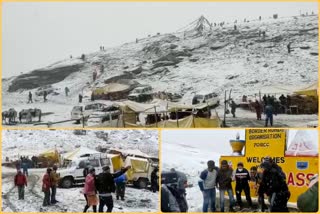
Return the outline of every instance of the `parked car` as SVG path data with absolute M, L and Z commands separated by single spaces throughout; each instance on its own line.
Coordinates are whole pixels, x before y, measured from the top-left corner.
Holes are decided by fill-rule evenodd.
M 128 99 L 132 101 L 139 102 L 146 102 L 153 99 L 153 95 L 152 88 L 151 86 L 141 86 L 136 88 L 128 95 Z
M 193 97 L 192 104 L 194 105 L 202 103 L 206 103 L 209 106 L 215 106 L 219 105 L 219 101 L 218 94 L 217 94 L 213 92 L 209 93 L 198 93 Z

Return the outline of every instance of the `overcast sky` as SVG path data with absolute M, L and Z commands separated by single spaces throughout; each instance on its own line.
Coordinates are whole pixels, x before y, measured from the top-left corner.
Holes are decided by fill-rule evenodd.
M 12 3 L 3 3 L 3 42 L 3 77 L 9 77 L 51 64 L 56 61 L 68 58 L 71 54 L 75 56 L 98 50 L 100 45 L 110 47 L 133 41 L 137 38 L 143 38 L 150 34 L 174 32 L 202 15 L 208 18 L 210 22 L 231 21 L 238 19 L 256 19 L 260 16 L 267 18 L 278 12 L 280 17 L 297 15 L 301 12 L 317 12 L 317 3 L 287 2 L 280 3 L 272 2 L 261 2 L 257 3 L 251 2 L 242 3 L 228 2 L 201 2 L 197 3 L 177 2 L 152 2 L 148 3 L 110 2 L 81 2 L 56 3 L 52 2 L 40 3 L 30 3 L 14 2 Z
M 233 152 L 228 141 L 232 139 L 236 139 L 237 132 L 240 134 L 240 139 L 245 140 L 245 133 L 244 129 L 240 129 L 236 130 L 162 130 L 162 149 L 168 144 L 178 143 L 189 144 L 195 147 L 199 146 L 201 148 L 206 148 L 211 151 L 225 155 L 229 155 Z M 314 145 L 318 148 L 318 134 L 317 130 L 306 130 L 311 137 Z M 288 147 L 294 138 L 297 132 L 296 130 L 289 130 L 288 139 Z

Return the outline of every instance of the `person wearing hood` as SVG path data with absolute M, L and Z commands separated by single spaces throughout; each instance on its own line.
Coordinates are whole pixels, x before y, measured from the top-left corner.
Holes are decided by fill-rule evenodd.
M 14 178 L 14 183 L 17 188 L 18 186 L 18 192 L 19 200 L 24 200 L 24 194 L 25 186 L 27 186 L 27 180 L 26 176 L 22 173 L 20 169 L 16 171 L 18 172 L 17 173 Z
M 115 178 L 114 180 L 116 185 L 116 199 L 119 200 L 121 198 L 122 201 L 124 201 L 126 185 L 127 179 L 126 174 L 124 174 L 120 175 L 121 176 Z M 124 168 L 122 168 L 121 171 L 124 171 Z
M 309 187 L 308 185 L 308 190 L 298 196 L 297 202 L 297 206 L 299 210 L 299 211 L 304 212 L 314 212 L 314 213 L 318 212 L 318 202 L 319 204 L 318 197 L 318 175 L 314 175 L 310 180 Z
M 247 201 L 249 206 L 252 207 L 252 202 L 250 194 L 250 186 L 249 188 L 250 175 L 247 169 L 245 169 L 243 164 L 244 163 L 240 162 L 237 164 L 237 168 L 235 171 L 234 178 L 236 181 L 236 185 L 235 190 L 236 188 L 236 194 L 237 202 L 240 207 L 240 209 L 243 209 L 243 203 L 242 205 L 241 195 L 242 191 L 244 191 L 246 198 Z
M 95 212 L 97 212 L 97 208 L 98 200 L 96 194 L 96 179 L 95 170 L 93 167 L 89 169 L 89 172 L 85 179 L 85 183 L 83 192 L 86 200 L 87 204 L 86 204 L 83 212 L 87 212 L 87 211 L 92 205 L 94 213 Z
M 159 180 L 158 171 L 159 171 L 158 167 L 155 167 L 152 172 L 151 175 L 151 189 L 154 193 L 155 192 L 159 191 L 159 187 L 158 178 Z
M 268 157 L 264 159 L 264 160 L 260 167 L 264 170 L 262 176 L 262 181 L 259 190 L 259 195 L 264 194 L 266 194 L 269 198 L 270 206 L 269 208 L 270 212 L 289 212 L 287 205 L 287 203 L 290 197 L 291 193 L 290 193 L 287 185 L 285 176 L 283 172 L 279 166 L 275 163 L 273 163 L 272 159 Z
M 215 204 L 216 196 L 216 181 L 218 172 L 218 168 L 216 166 L 215 168 L 215 163 L 213 160 L 209 160 L 207 163 L 208 168 L 201 172 L 200 177 L 201 181 L 199 183 L 201 191 L 202 189 L 203 197 L 203 212 L 208 212 L 209 205 L 210 207 L 211 212 L 215 212 L 216 210 Z
M 265 122 L 265 127 L 268 127 L 268 123 L 270 120 L 270 126 L 273 126 L 273 113 L 274 109 L 272 105 L 270 105 L 272 104 L 268 102 L 268 103 L 265 108 L 265 113 L 266 117 Z
M 226 160 L 222 160 L 221 163 L 221 167 L 217 175 L 217 182 L 219 190 L 220 196 L 220 204 L 221 212 L 224 212 L 224 203 L 225 199 L 224 198 L 225 192 L 227 192 L 229 197 L 229 211 L 233 212 L 234 210 L 235 201 L 233 195 L 232 184 L 231 186 L 232 179 L 232 175 L 233 171 L 229 166 L 227 161 Z

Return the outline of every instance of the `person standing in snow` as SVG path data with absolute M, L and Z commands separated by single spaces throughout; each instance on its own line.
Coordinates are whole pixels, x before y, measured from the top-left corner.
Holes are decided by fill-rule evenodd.
M 28 176 L 28 162 L 26 160 L 22 160 L 22 162 L 21 166 L 23 170 L 23 174 L 27 176 Z
M 265 108 L 265 112 L 266 118 L 265 123 L 265 127 L 268 127 L 268 121 L 270 121 L 270 126 L 273 126 L 273 107 L 269 102 Z
M 79 94 L 79 103 L 83 103 L 82 102 L 83 97 L 82 94 Z
M 92 205 L 93 209 L 93 212 L 97 212 L 97 208 L 98 200 L 96 194 L 96 180 L 95 169 L 90 167 L 89 172 L 85 179 L 85 183 L 83 192 L 86 200 L 87 204 L 86 204 L 83 212 L 85 213 Z
M 254 107 L 256 111 L 257 120 L 261 120 L 261 113 L 262 111 L 261 106 L 258 100 L 257 99 L 254 105 Z
M 292 42 L 289 42 L 287 46 L 288 53 L 290 54 L 291 52 L 291 46 Z
M 116 186 L 116 198 L 118 201 L 120 197 L 122 201 L 124 201 L 125 191 L 127 179 L 125 174 L 120 175 L 122 176 L 117 177 L 114 179 Z M 120 169 L 123 170 L 125 169 Z
M 43 95 L 44 101 L 45 103 L 47 100 L 47 91 L 44 91 Z
M 33 103 L 32 96 L 31 90 L 30 92 L 29 90 L 28 99 L 28 103 Z
M 216 196 L 216 181 L 218 173 L 218 169 L 219 168 L 215 167 L 215 163 L 213 160 L 209 160 L 207 163 L 208 168 L 201 172 L 200 177 L 201 180 L 199 182 L 200 190 L 202 191 L 203 195 L 203 207 L 202 211 L 204 212 L 208 212 L 208 209 L 210 205 L 210 208 L 211 212 L 215 212 L 216 210 L 215 204 Z
M 229 166 L 227 161 L 226 160 L 222 160 L 221 163 L 221 167 L 217 175 L 217 182 L 219 190 L 220 196 L 220 204 L 221 212 L 224 212 L 224 200 L 225 202 L 224 196 L 225 192 L 227 192 L 229 197 L 229 211 L 233 212 L 234 210 L 233 208 L 235 204 L 235 201 L 233 195 L 232 184 L 231 186 L 232 179 L 232 175 L 233 171 Z
M 67 98 L 68 94 L 70 91 L 68 87 L 65 87 L 65 92 Z
M 237 105 L 232 99 L 231 104 L 231 112 L 233 116 L 233 118 L 235 118 L 235 114 L 237 106 Z
M 242 205 L 241 195 L 242 191 L 244 191 L 246 198 L 247 201 L 249 206 L 252 207 L 252 200 L 251 200 L 249 182 L 251 178 L 250 179 L 250 175 L 247 169 L 245 169 L 242 162 L 240 162 L 237 164 L 237 168 L 234 175 L 234 179 L 236 180 L 236 185 L 235 190 L 236 188 L 236 194 L 237 202 L 240 207 L 240 209 L 243 209 L 243 203 Z
M 57 169 L 58 169 L 56 165 L 54 165 L 53 168 L 53 170 L 50 175 L 51 183 L 51 204 L 54 204 L 58 202 L 56 199 L 56 192 L 58 183 L 60 178 L 59 177 L 58 172 L 57 174 Z
M 130 166 L 123 168 L 119 171 L 113 174 L 110 173 L 110 168 L 109 166 L 105 166 L 104 168 L 103 166 L 103 172 L 98 175 L 97 182 L 97 188 L 99 195 L 99 202 L 100 200 L 99 207 L 99 212 L 103 212 L 104 206 L 107 206 L 107 212 L 112 212 L 113 206 L 113 202 L 112 193 L 116 191 L 115 183 L 114 179 L 124 174 L 130 167 Z
M 44 192 L 44 197 L 43 206 L 47 206 L 51 205 L 50 200 L 50 194 L 51 182 L 50 175 L 52 171 L 52 169 L 51 168 L 47 168 L 46 174 L 43 176 L 42 183 L 42 192 Z
M 25 175 L 23 174 L 22 173 L 20 169 L 16 171 L 18 172 L 17 173 L 14 178 L 14 183 L 17 188 L 18 186 L 18 194 L 19 200 L 24 200 L 24 190 L 26 185 L 27 187 L 27 180 Z
M 151 189 L 154 193 L 155 192 L 159 191 L 159 187 L 158 178 L 159 180 L 158 173 L 158 169 L 159 171 L 158 167 L 155 167 L 152 172 L 151 175 Z

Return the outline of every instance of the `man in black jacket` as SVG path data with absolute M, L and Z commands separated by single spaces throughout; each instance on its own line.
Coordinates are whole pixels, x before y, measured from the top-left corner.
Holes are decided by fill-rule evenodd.
M 130 167 L 131 166 L 126 167 L 115 173 L 110 173 L 110 168 L 109 166 L 105 166 L 104 168 L 103 166 L 103 172 L 98 175 L 97 180 L 97 189 L 99 193 L 99 202 L 100 200 L 99 207 L 99 212 L 103 212 L 104 205 L 105 206 L 107 206 L 107 212 L 112 212 L 113 207 L 113 203 L 112 192 L 115 192 L 115 184 L 114 179 L 120 176 L 125 173 Z
M 236 192 L 236 194 L 237 202 L 241 210 L 243 207 L 243 205 L 241 199 L 241 194 L 242 190 L 244 191 L 246 198 L 247 201 L 249 206 L 252 207 L 252 202 L 250 194 L 250 186 L 249 188 L 250 175 L 247 169 L 245 169 L 242 162 L 240 162 L 237 164 L 237 168 L 235 172 L 236 188 L 235 186 Z

